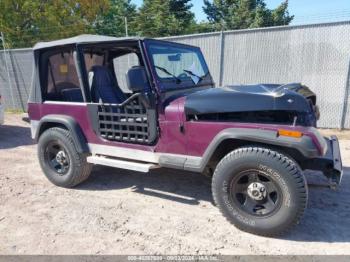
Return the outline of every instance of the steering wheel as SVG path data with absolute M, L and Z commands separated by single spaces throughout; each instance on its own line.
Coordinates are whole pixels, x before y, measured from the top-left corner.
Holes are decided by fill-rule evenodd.
M 189 76 L 185 73 L 182 73 L 177 76 L 179 78 L 185 78 Z
M 80 87 L 75 84 L 71 82 L 61 82 L 57 83 L 55 87 L 57 88 L 57 92 L 60 91 L 64 90 L 65 89 L 80 89 Z

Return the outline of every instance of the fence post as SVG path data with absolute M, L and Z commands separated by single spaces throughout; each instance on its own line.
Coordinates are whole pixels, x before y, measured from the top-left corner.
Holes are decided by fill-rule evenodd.
M 349 88 L 350 90 L 350 58 L 349 60 L 348 66 L 347 77 L 345 83 L 344 98 L 342 111 L 340 128 L 341 130 L 345 128 L 346 117 L 347 115 L 348 106 L 350 95 Z
M 220 52 L 219 65 L 219 86 L 222 86 L 223 84 L 223 75 L 224 57 L 224 41 L 225 41 L 224 37 L 224 33 L 222 30 L 220 33 L 220 44 L 219 48 Z
M 3 51 L 5 63 L 6 70 L 7 72 L 9 89 L 11 98 L 12 100 L 12 104 L 14 110 L 16 108 L 13 94 L 12 85 L 10 75 L 9 67 L 7 62 L 6 47 L 5 40 L 3 32 L 1 32 L 1 38 L 3 46 Z

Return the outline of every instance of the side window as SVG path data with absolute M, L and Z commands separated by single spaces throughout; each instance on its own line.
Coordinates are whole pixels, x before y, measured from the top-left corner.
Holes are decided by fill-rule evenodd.
M 45 100 L 57 101 L 74 102 L 83 102 L 83 98 L 81 90 L 79 84 L 79 80 L 72 52 L 60 52 L 62 53 L 55 54 L 49 57 L 47 63 L 47 83 L 45 95 Z
M 138 56 L 134 53 L 131 53 L 117 57 L 113 59 L 113 64 L 117 81 L 120 88 L 123 92 L 124 93 L 131 93 L 131 92 L 128 88 L 126 81 L 126 74 L 127 72 L 131 67 L 140 65 Z

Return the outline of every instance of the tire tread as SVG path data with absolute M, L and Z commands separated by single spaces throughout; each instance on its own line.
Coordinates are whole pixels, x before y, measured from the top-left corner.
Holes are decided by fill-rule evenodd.
M 89 154 L 79 153 L 72 137 L 69 130 L 59 127 L 52 127 L 45 131 L 42 135 L 48 136 L 52 136 L 57 134 L 62 135 L 64 139 L 64 143 L 68 143 L 73 150 L 75 155 L 71 156 L 74 158 L 73 164 L 78 166 L 78 172 L 74 172 L 76 173 L 71 181 L 70 181 L 63 186 L 64 187 L 70 188 L 75 186 L 81 183 L 86 180 L 89 176 L 91 172 L 92 168 L 91 164 L 87 163 L 87 155 Z
M 268 156 L 271 160 L 276 161 L 283 165 L 290 175 L 296 182 L 299 195 L 300 207 L 297 212 L 292 223 L 289 224 L 289 226 L 278 232 L 262 233 L 257 233 L 262 236 L 269 237 L 274 237 L 282 235 L 289 231 L 293 227 L 298 224 L 302 216 L 307 205 L 308 195 L 308 191 L 306 182 L 303 174 L 300 168 L 296 162 L 279 152 L 263 147 L 258 147 L 250 146 L 248 147 L 242 147 L 232 151 L 223 158 L 218 164 L 214 172 L 213 177 L 212 184 L 212 188 L 216 188 L 217 178 L 220 174 L 221 167 L 225 165 L 234 159 L 236 159 L 252 153 L 264 155 Z M 212 190 L 213 197 L 216 204 L 219 209 L 224 216 L 229 222 L 233 224 L 231 219 L 224 211 L 224 206 L 223 208 L 217 199 L 220 197 L 217 194 L 216 190 Z M 257 234 L 256 232 L 248 227 L 244 227 L 239 224 L 235 224 L 236 227 L 248 233 Z

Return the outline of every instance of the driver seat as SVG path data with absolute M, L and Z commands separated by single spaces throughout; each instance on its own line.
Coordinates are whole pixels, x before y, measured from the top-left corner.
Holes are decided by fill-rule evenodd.
M 92 101 L 96 103 L 103 102 L 101 103 L 119 104 L 126 100 L 126 97 L 118 85 L 115 77 L 109 69 L 108 67 L 96 65 L 92 67 L 89 74 L 93 74 L 92 79 L 90 86 Z

